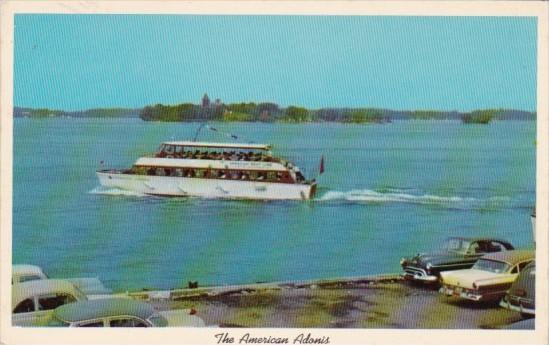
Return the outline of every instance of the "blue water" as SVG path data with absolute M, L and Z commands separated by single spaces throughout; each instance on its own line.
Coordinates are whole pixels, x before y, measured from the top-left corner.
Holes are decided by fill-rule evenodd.
M 502 237 L 519 247 L 533 246 L 529 215 L 535 201 L 535 122 L 498 121 L 489 125 L 466 125 L 453 121 L 399 121 L 384 125 L 222 123 L 214 125 L 225 131 L 242 134 L 245 140 L 272 143 L 276 153 L 292 160 L 309 176 L 316 176 L 321 155 L 325 157 L 326 172 L 319 177 L 318 199 L 308 202 L 251 202 L 186 198 L 163 198 L 135 195 L 100 188 L 95 173 L 103 160 L 106 167 L 129 167 L 138 156 L 153 152 L 163 140 L 192 138 L 198 124 L 149 123 L 136 119 L 14 119 L 13 206 L 13 262 L 40 265 L 51 277 L 98 276 L 108 287 L 121 291 L 145 288 L 171 288 L 185 286 L 190 280 L 209 285 L 354 276 L 398 271 L 401 256 L 435 248 L 448 235 L 488 235 Z M 200 139 L 222 141 L 227 139 L 212 132 L 203 132 Z

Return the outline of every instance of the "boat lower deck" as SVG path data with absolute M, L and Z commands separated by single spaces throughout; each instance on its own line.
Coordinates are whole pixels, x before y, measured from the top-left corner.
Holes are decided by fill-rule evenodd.
M 316 184 L 284 183 L 239 180 L 178 177 L 174 176 L 156 176 L 129 174 L 114 170 L 105 170 L 96 172 L 102 186 L 122 189 L 149 195 L 166 196 L 194 196 L 208 198 L 247 199 L 248 200 L 305 200 L 312 199 L 316 191 Z

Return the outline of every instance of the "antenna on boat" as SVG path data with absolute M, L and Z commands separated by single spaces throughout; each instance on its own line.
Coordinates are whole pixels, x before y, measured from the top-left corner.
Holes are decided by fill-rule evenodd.
M 193 142 L 196 142 L 198 137 L 198 136 L 203 128 L 204 127 L 206 126 L 206 122 L 205 122 L 200 125 L 195 133 L 194 140 L 193 138 Z

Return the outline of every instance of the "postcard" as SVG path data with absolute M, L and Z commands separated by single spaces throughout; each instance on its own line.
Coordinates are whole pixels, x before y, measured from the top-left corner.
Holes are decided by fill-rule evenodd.
M 5 1 L 1 5 L 1 213 L 1 343 L 6 344 L 461 344 L 546 344 L 549 338 L 547 273 L 549 220 L 548 5 L 543 2 L 513 2 L 237 1 L 175 2 L 107 1 Z

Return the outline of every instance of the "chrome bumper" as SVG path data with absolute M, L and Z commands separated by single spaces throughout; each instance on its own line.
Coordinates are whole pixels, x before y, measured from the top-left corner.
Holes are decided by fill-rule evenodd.
M 439 292 L 447 296 L 457 297 L 469 300 L 476 301 L 474 302 L 479 301 L 483 299 L 483 295 L 482 295 L 468 291 L 465 289 L 458 287 L 451 287 L 443 285 L 439 290 Z
M 438 277 L 434 275 L 427 274 L 427 272 L 423 269 L 415 267 L 408 266 L 404 268 L 405 272 L 401 274 L 402 277 L 407 280 L 414 280 L 428 282 L 434 282 L 438 281 Z
M 504 308 L 524 314 L 535 315 L 535 309 L 527 308 L 526 308 L 519 303 L 519 305 L 515 305 L 508 302 L 504 299 L 502 299 L 499 305 Z

